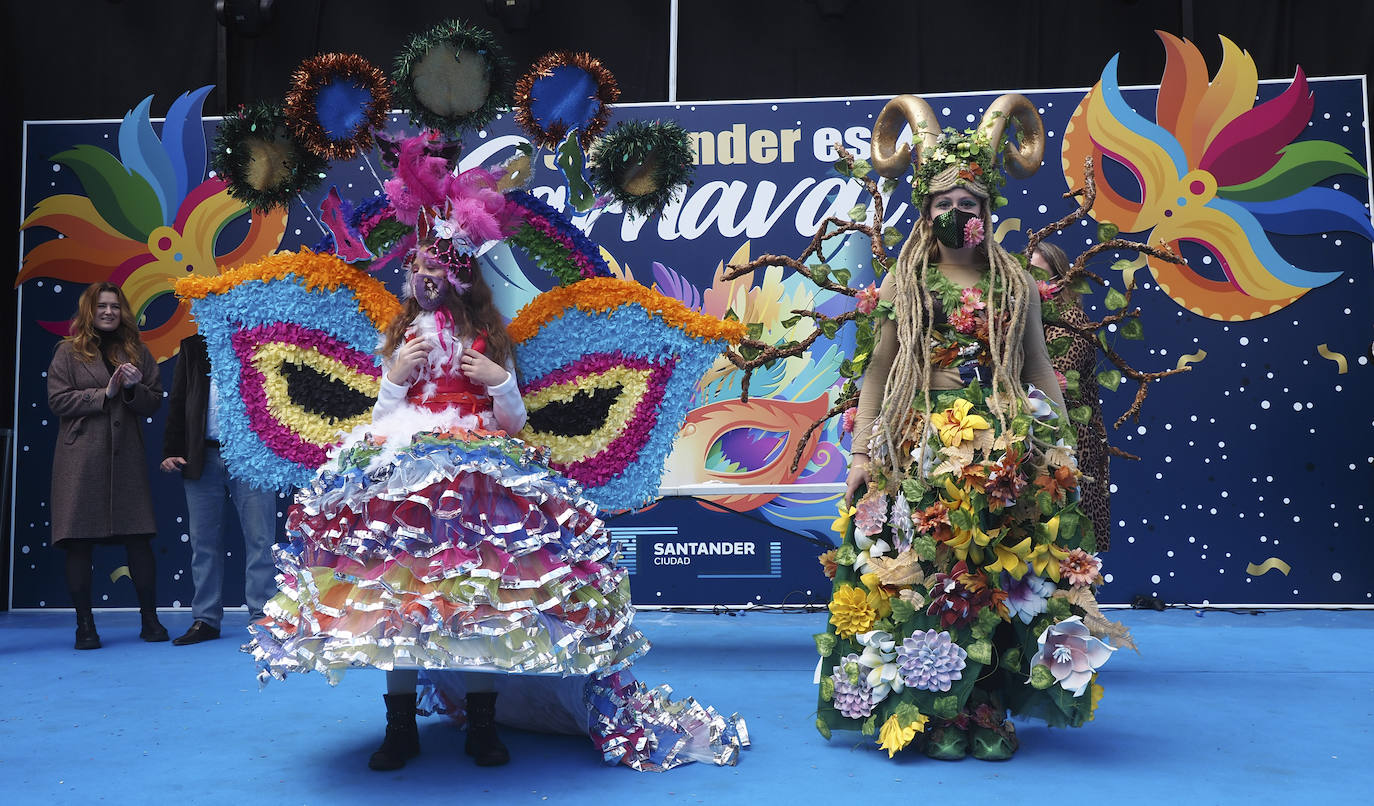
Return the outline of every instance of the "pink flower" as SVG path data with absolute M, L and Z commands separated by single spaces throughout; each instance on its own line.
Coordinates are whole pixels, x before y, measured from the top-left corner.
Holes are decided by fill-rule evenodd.
M 843 412 L 841 424 L 844 433 L 853 433 L 858 408 L 851 406 Z
M 1037 284 L 1040 297 L 1043 302 L 1051 299 L 1060 292 L 1060 288 L 1057 284 L 1052 284 L 1042 280 L 1037 280 Z
M 888 495 L 880 494 L 867 496 L 858 503 L 855 518 L 855 527 L 857 532 L 865 536 L 872 536 L 880 533 L 887 520 L 888 512 Z
M 1077 548 L 1070 551 L 1065 559 L 1061 561 L 1060 566 L 1061 575 L 1067 578 L 1071 585 L 1075 586 L 1092 584 L 1097 578 L 1102 566 L 1101 560 L 1094 555 L 1089 554 L 1081 548 Z
M 879 293 L 876 284 L 870 284 L 868 287 L 860 290 L 857 296 L 857 311 L 863 314 L 867 314 L 875 310 L 879 302 Z
M 1065 375 L 1056 369 L 1054 373 L 1056 377 L 1062 393 L 1067 393 L 1067 379 Z
M 948 318 L 950 323 L 960 332 L 966 334 L 972 334 L 976 329 L 977 325 L 977 321 L 973 314 L 965 310 L 960 310 L 950 314 Z
M 981 218 L 972 218 L 966 224 L 964 228 L 964 240 L 966 246 L 978 246 L 984 239 L 985 235 L 983 222 Z
M 1115 648 L 1093 636 L 1078 616 L 1073 616 L 1046 629 L 1038 639 L 1039 649 L 1031 660 L 1031 666 L 1042 665 L 1049 669 L 1058 683 L 1076 697 L 1081 696 L 1087 688 L 1094 674 L 1110 657 Z
M 987 308 L 982 299 L 982 289 L 978 288 L 966 288 L 961 290 L 961 300 L 962 310 L 969 313 Z

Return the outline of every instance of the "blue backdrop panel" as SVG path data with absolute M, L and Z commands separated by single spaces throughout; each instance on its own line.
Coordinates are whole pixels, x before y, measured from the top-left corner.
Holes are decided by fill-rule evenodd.
M 1248 321 L 1220 322 L 1185 309 L 1156 287 L 1145 267 L 1135 273 L 1146 340 L 1113 342 L 1137 369 L 1166 369 L 1193 355 L 1195 370 L 1152 386 L 1142 419 L 1108 435 L 1142 462 L 1112 461 L 1114 541 L 1105 558 L 1104 603 L 1152 593 L 1170 601 L 1226 603 L 1374 603 L 1374 533 L 1369 508 L 1374 490 L 1369 322 L 1374 321 L 1370 244 L 1347 215 L 1329 231 L 1295 236 L 1296 220 L 1267 216 L 1268 241 L 1291 264 L 1337 277 L 1266 316 Z M 825 215 L 845 216 L 862 199 L 859 187 L 831 170 L 836 140 L 865 157 L 870 129 L 886 98 L 621 106 L 618 119 L 676 119 L 693 133 L 700 165 L 685 198 L 651 219 L 629 220 L 614 208 L 580 220 L 619 268 L 720 315 L 728 308 L 775 321 L 795 306 L 841 311 L 847 301 L 815 294 L 808 283 L 780 272 L 755 278 L 754 293 L 717 281 L 718 266 L 754 255 L 799 253 Z M 831 540 L 834 496 L 751 497 L 731 504 L 746 515 L 718 513 L 692 500 L 666 501 L 647 512 L 612 520 L 634 570 L 635 600 L 644 604 L 777 603 L 824 598 L 816 555 Z M 838 344 L 818 343 L 809 356 L 755 378 L 750 405 L 738 404 L 738 380 L 720 373 L 701 388 L 667 472 L 674 485 L 712 480 L 770 483 L 841 481 L 849 440 L 832 421 L 798 473 L 789 473 L 793 441 L 834 393 L 847 343 L 842 333 Z M 60 557 L 50 548 L 46 507 L 56 421 L 46 409 L 44 372 L 57 338 L 37 323 L 69 318 L 83 283 L 46 277 L 24 283 L 16 335 L 19 345 L 13 606 L 65 607 Z M 1020 249 L 1026 232 L 1073 210 L 1058 163 L 1063 134 L 1083 90 L 1029 92 L 1044 116 L 1049 144 L 1044 170 L 1004 190 L 1011 203 L 997 214 L 1008 248 Z M 30 124 L 26 130 L 24 210 L 55 193 L 82 193 L 76 175 L 48 159 L 79 143 L 115 150 L 119 123 Z M 1338 142 L 1367 167 L 1363 80 L 1314 78 L 1315 110 L 1301 139 Z M 160 598 L 165 605 L 190 601 L 189 554 L 179 478 L 153 473 L 159 520 Z M 493 253 L 486 268 L 507 315 L 549 282 L 520 255 Z M 508 115 L 467 139 L 464 167 L 503 160 L 522 140 Z M 332 165 L 328 180 L 303 200 L 317 209 L 331 185 L 359 202 L 379 189 L 368 166 L 359 160 Z M 928 97 L 945 126 L 969 126 L 999 93 Z M 132 605 L 129 582 L 107 576 L 124 561 L 118 550 L 98 551 L 97 603 Z M 747 541 L 754 553 L 684 555 L 691 563 L 665 564 L 662 545 L 716 540 Z M 316 243 L 321 234 L 311 209 L 293 205 L 281 248 Z M 832 267 L 852 269 L 858 282 L 872 277 L 864 245 L 846 241 L 825 256 Z M 1369 182 L 1349 173 L 1320 183 L 1368 214 Z M 885 219 L 905 233 L 912 226 L 908 184 L 887 198 Z M 1085 222 L 1053 237 L 1072 257 L 1095 241 L 1096 223 Z M 534 193 L 561 208 L 568 193 L 555 172 L 545 169 L 536 174 Z M 1212 281 L 1226 280 L 1217 262 L 1195 245 L 1184 243 L 1194 271 Z M 1133 384 L 1101 393 L 1109 423 L 1131 403 Z M 158 461 L 164 409 L 144 424 L 150 467 Z M 1125 101 L 1148 117 L 1154 107 L 1155 89 L 1125 90 Z M 1110 262 L 1135 254 L 1108 254 L 1090 268 L 1124 286 Z M 23 233 L 26 252 L 56 233 L 33 228 Z M 1100 292 L 1085 300 L 1090 318 L 1105 315 Z M 1288 84 L 1261 83 L 1260 102 L 1276 97 Z M 1247 569 L 1271 558 L 1287 562 L 1291 571 Z M 232 244 L 246 226 L 242 219 L 219 236 Z M 1123 168 L 1107 165 L 1103 174 L 1121 186 Z M 151 323 L 170 314 L 155 306 L 147 312 Z M 163 364 L 164 385 L 170 385 L 173 359 Z M 381 276 L 395 286 L 396 269 Z

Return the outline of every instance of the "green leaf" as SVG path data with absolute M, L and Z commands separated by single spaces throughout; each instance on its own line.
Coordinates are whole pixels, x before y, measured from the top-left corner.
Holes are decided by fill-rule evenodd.
M 1060 513 L 1059 540 L 1067 544 L 1073 536 L 1077 533 L 1079 527 L 1080 515 L 1071 508 Z
M 825 283 L 830 273 L 831 267 L 825 263 L 821 263 L 811 266 L 810 271 L 810 276 L 813 282 L 819 285 Z
M 986 634 L 991 635 L 1002 619 L 998 616 L 996 611 L 990 608 L 985 608 L 980 610 L 976 619 L 976 624 L 982 628 Z
M 873 260 L 873 266 L 876 278 L 880 279 L 895 266 L 896 258 L 888 257 L 883 257 Z
M 577 212 L 586 212 L 594 206 L 596 199 L 596 194 L 584 175 L 585 156 L 579 142 L 576 129 L 570 130 L 557 151 L 557 163 L 563 174 L 569 191 L 568 201 Z
M 928 535 L 922 535 L 914 538 L 912 542 L 912 549 L 919 558 L 926 560 L 933 560 L 936 552 L 936 544 L 934 538 Z
M 828 702 L 833 700 L 834 692 L 834 684 L 833 677 L 827 676 L 821 678 L 820 696 L 823 700 Z
M 1122 381 L 1122 376 L 1119 370 L 1114 369 L 1101 372 L 1097 374 L 1097 381 L 1103 387 L 1115 392 L 1119 387 Z
M 1273 201 L 1286 198 L 1339 174 L 1348 174 L 1365 177 L 1365 169 L 1343 146 L 1329 141 L 1313 140 L 1296 142 L 1282 148 L 1280 160 L 1262 175 L 1248 182 L 1218 189 L 1218 195 L 1224 199 L 1246 202 Z
M 838 269 L 833 272 L 833 277 L 838 284 L 848 286 L 852 275 L 851 271 L 848 269 Z
M 742 344 L 738 349 L 741 356 L 747 361 L 752 361 L 761 355 L 761 349 L 752 345 Z
M 899 703 L 892 713 L 901 725 L 906 726 L 919 722 L 922 715 L 917 707 L 909 702 L 904 701 Z
M 970 531 L 977 525 L 974 513 L 962 508 L 958 508 L 949 512 L 949 518 L 951 525 L 964 531 Z
M 889 226 L 884 228 L 882 237 L 884 246 L 890 248 L 900 243 L 903 239 L 902 233 L 895 227 Z
M 883 195 L 891 194 L 897 187 L 898 185 L 897 179 L 888 178 L 881 183 L 880 190 Z
M 1046 300 L 1041 302 L 1041 313 L 1042 319 L 1049 320 L 1055 320 L 1059 319 L 1060 315 L 1057 302 L 1054 300 Z
M 1117 237 L 1120 231 L 1117 225 L 1109 223 L 1099 223 L 1097 230 L 1097 237 L 1100 242 L 1104 242 L 1109 241 Z
M 975 408 L 983 405 L 985 399 L 984 390 L 979 382 L 975 381 L 967 388 L 969 402 L 972 403 Z
M 791 328 L 798 324 L 803 317 L 800 315 L 794 315 L 781 320 L 780 324 L 785 328 Z
M 1003 651 L 1000 665 L 1004 668 L 1012 670 L 1019 670 L 1021 664 L 1022 654 L 1022 649 L 1018 646 L 1014 646 Z
M 945 719 L 951 719 L 958 715 L 959 707 L 959 697 L 952 695 L 935 698 L 932 709 L 934 716 Z
M 1087 294 L 1092 292 L 1093 288 L 1090 282 L 1084 277 L 1079 277 L 1069 287 L 1071 291 L 1081 294 Z
M 1090 406 L 1086 405 L 1071 408 L 1068 413 L 1069 417 L 1073 422 L 1081 424 L 1087 423 L 1091 418 L 1092 414 Z
M 1112 310 L 1119 310 L 1126 305 L 1126 299 L 1124 294 L 1114 288 L 1109 288 L 1105 297 L 1104 304 L 1107 309 Z
M 844 358 L 841 362 L 838 370 L 841 377 L 848 378 L 856 377 L 853 361 Z
M 914 503 L 920 500 L 923 495 L 929 490 L 929 485 L 923 480 L 913 477 L 908 477 L 901 482 L 901 492 L 908 501 Z
M 762 338 L 764 327 L 763 323 L 759 322 L 755 322 L 746 324 L 746 333 L 749 338 L 757 340 Z
M 723 319 L 727 321 L 739 321 L 739 317 L 731 307 L 725 313 Z
M 849 175 L 856 179 L 861 179 L 873 170 L 871 163 L 866 160 L 860 159 L 856 159 Z
M 824 319 L 819 322 L 819 327 L 826 338 L 833 339 L 837 333 L 841 323 L 833 319 Z
M 827 723 L 822 718 L 817 718 L 815 725 L 819 733 L 828 741 L 831 737 L 831 730 Z
M 1122 323 L 1120 330 L 1122 337 L 1131 340 L 1143 340 L 1143 326 L 1138 318 L 1131 318 Z
M 862 724 L 861 733 L 866 736 L 873 736 L 876 732 L 876 724 L 877 714 L 871 714 Z
M 1034 688 L 1041 690 L 1047 689 L 1055 683 L 1053 674 L 1048 667 L 1042 664 L 1036 664 L 1031 668 L 1030 683 Z
M 1070 617 L 1071 613 L 1070 606 L 1068 600 L 1062 597 L 1051 597 L 1047 602 L 1047 608 L 1046 612 L 1056 623 L 1064 620 Z
M 161 204 L 152 186 L 142 175 L 128 171 L 112 154 L 96 146 L 83 144 L 53 156 L 51 161 L 67 166 L 76 174 L 97 213 L 112 227 L 136 242 L 146 241 L 150 233 L 164 222 Z
M 978 640 L 971 644 L 967 649 L 967 655 L 969 659 L 973 660 L 985 665 L 990 664 L 991 660 L 992 646 L 990 642 L 986 640 Z
M 862 221 L 867 217 L 868 209 L 866 204 L 858 204 L 849 210 L 848 215 L 851 220 L 857 222 Z
M 1118 259 L 1111 264 L 1111 270 L 1115 272 L 1124 272 L 1130 269 L 1134 265 L 1135 261 L 1127 259 Z
M 1079 370 L 1071 369 L 1064 373 L 1066 384 L 1066 394 L 1076 397 L 1079 393 L 1081 376 Z
M 1048 492 L 1041 491 L 1036 494 L 1035 500 L 1042 514 L 1047 517 L 1051 516 L 1054 510 L 1054 503 L 1052 498 Z M 1044 525 L 1037 525 L 1037 530 L 1042 529 Z
M 837 550 L 836 559 L 837 564 L 843 566 L 852 566 L 856 558 L 856 554 L 852 545 L 843 545 Z
M 904 623 L 914 615 L 915 610 L 911 603 L 898 597 L 891 597 L 889 601 L 892 611 L 891 619 L 898 624 Z

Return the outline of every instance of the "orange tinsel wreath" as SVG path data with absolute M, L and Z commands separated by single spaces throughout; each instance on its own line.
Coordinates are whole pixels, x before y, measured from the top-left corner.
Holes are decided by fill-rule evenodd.
M 389 84 L 384 73 L 357 54 L 330 53 L 315 56 L 302 62 L 292 74 L 291 87 L 285 98 L 285 112 L 287 124 L 295 136 L 312 152 L 325 159 L 349 160 L 370 148 L 372 131 L 384 127 L 391 100 Z M 320 91 L 335 81 L 350 81 L 370 97 L 361 109 L 359 118 L 347 136 L 331 136 L 320 119 L 317 101 Z
M 591 141 L 607 127 L 611 114 L 609 106 L 619 99 L 619 88 L 613 74 L 597 59 L 587 53 L 553 52 L 544 55 L 519 79 L 515 87 L 514 102 L 516 123 L 541 147 L 556 148 L 566 135 L 569 127 L 566 121 L 558 120 L 542 125 L 531 112 L 531 104 L 535 99 L 530 95 L 536 83 L 551 76 L 557 68 L 574 67 L 588 74 L 597 85 L 596 97 L 599 103 L 596 111 L 589 120 L 581 123 L 578 139 L 584 150 L 589 147 Z

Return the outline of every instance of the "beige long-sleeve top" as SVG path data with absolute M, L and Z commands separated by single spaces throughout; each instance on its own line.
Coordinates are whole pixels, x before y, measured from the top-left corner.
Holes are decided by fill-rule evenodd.
M 874 351 L 865 373 L 858 403 L 854 430 L 855 438 L 853 452 L 866 453 L 867 443 L 881 406 L 885 384 L 899 346 L 895 322 L 889 319 L 882 324 Z M 1065 409 L 1062 393 L 1049 358 L 1041 324 L 1041 306 L 1038 294 L 1032 294 L 1026 307 L 1022 346 L 1024 357 L 1021 380 L 1037 387 L 1053 400 L 1062 413 Z M 971 266 L 942 264 L 939 268 L 946 278 L 964 288 L 974 287 L 981 277 L 981 269 Z M 936 368 L 931 375 L 931 390 L 959 389 L 964 385 L 955 368 Z M 890 273 L 880 288 L 880 297 L 890 299 Z

